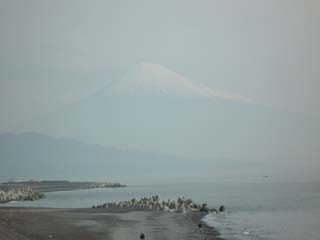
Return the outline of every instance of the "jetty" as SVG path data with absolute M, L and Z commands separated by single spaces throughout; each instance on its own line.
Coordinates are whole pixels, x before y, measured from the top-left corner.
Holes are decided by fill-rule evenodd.
M 169 212 L 173 212 L 186 213 L 192 211 L 196 211 L 208 213 L 215 213 L 219 212 L 215 209 L 210 209 L 206 203 L 200 204 L 195 203 L 191 198 L 180 197 L 176 200 L 166 199 L 168 200 L 161 200 L 158 195 L 155 195 L 150 197 L 144 197 L 140 199 L 136 199 L 134 198 L 128 201 L 110 202 L 95 206 L 92 206 L 92 208 L 96 208 L 119 209 L 128 209 L 133 210 L 131 209 L 142 210 L 153 210 Z

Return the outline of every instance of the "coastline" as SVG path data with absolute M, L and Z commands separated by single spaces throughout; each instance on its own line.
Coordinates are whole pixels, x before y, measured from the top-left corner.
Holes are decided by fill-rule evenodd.
M 0 183 L 0 204 L 4 204 L 13 201 L 34 201 L 38 199 L 45 198 L 45 193 L 61 191 L 68 191 L 89 189 L 100 188 L 116 188 L 125 187 L 127 186 L 119 183 L 103 182 L 74 182 L 63 180 L 56 180 L 36 181 L 30 180 L 28 181 L 12 182 Z
M 36 208 L 20 208 L 10 207 L 0 208 L 0 239 L 7 240 L 52 239 L 72 240 L 73 239 L 81 240 L 90 239 L 105 239 L 109 240 L 116 239 L 139 239 L 141 233 L 145 234 L 147 239 L 191 239 L 221 240 L 217 231 L 201 220 L 207 214 L 199 212 L 191 212 L 183 214 L 179 213 L 156 211 L 141 209 L 92 209 L 88 208 L 74 209 Z M 202 228 L 197 227 L 201 223 Z
M 126 187 L 126 185 L 120 183 L 110 182 L 87 182 L 83 181 L 77 182 L 78 181 L 56 180 L 51 180 L 33 181 L 29 180 L 31 181 L 10 182 L 4 183 L 0 183 L 0 190 L 20 189 L 23 188 L 28 187 L 32 189 L 32 190 L 36 192 L 43 193 L 61 191 L 83 190 L 83 189 L 106 188 L 115 188 Z

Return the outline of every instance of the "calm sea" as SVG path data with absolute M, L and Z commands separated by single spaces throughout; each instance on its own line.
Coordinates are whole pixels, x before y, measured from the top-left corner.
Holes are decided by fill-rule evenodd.
M 211 207 L 218 208 L 221 204 L 226 207 L 226 213 L 213 214 L 206 217 L 207 223 L 217 228 L 225 239 L 232 240 L 236 239 L 241 240 L 263 239 L 286 240 L 310 240 L 319 239 L 320 233 L 320 183 L 230 183 L 208 183 L 186 184 L 155 185 L 145 186 L 130 186 L 123 188 L 95 189 L 48 193 L 47 198 L 32 202 L 14 202 L 6 204 L 6 206 L 54 207 L 62 208 L 67 207 L 77 208 L 80 207 L 88 207 L 106 202 L 113 201 L 124 200 L 157 194 L 163 199 L 171 198 L 172 199 L 182 196 L 189 197 L 200 203 L 205 202 Z

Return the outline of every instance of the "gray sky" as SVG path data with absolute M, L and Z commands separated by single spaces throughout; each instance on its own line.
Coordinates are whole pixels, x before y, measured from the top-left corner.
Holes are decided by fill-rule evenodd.
M 143 61 L 158 63 L 188 77 L 194 81 L 203 83 L 211 87 L 238 93 L 274 107 L 304 112 L 309 115 L 319 115 L 320 63 L 320 27 L 320 5 L 318 1 L 243 1 L 188 1 L 184 0 L 168 1 L 57 1 L 32 0 L 26 1 L 0 0 L 0 111 L 1 115 L 0 130 L 15 130 L 14 124 L 24 118 L 33 118 L 90 94 L 105 85 L 135 63 Z
M 298 132 L 304 137 L 291 140 L 297 142 L 295 146 L 302 146 L 301 156 L 292 151 L 297 159 L 311 158 L 309 170 L 318 165 L 318 139 L 320 111 L 320 101 L 318 91 L 320 87 L 320 27 L 320 1 L 281 0 L 250 0 L 233 1 L 195 0 L 121 1 L 43 0 L 0 0 L 0 131 L 21 131 L 24 122 L 42 117 L 94 93 L 116 79 L 120 79 L 129 68 L 140 62 L 149 62 L 162 65 L 190 79 L 196 83 L 202 83 L 212 88 L 241 95 L 283 112 L 296 112 L 298 117 L 307 119 L 311 126 L 305 125 Z M 317 175 L 318 167 L 313 173 Z

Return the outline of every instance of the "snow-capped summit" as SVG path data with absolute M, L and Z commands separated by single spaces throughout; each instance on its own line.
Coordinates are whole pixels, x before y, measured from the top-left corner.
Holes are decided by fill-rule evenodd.
M 213 89 L 193 81 L 158 64 L 143 63 L 134 67 L 121 78 L 90 96 L 48 116 L 47 120 L 35 124 L 30 130 L 45 133 L 52 136 L 72 138 L 88 142 L 117 147 L 123 149 L 136 149 L 148 152 L 156 152 L 196 158 L 210 158 L 214 156 L 226 156 L 233 159 L 236 155 L 230 157 L 230 148 L 246 156 L 246 150 L 254 147 L 264 150 L 265 144 L 264 140 L 271 136 L 276 136 L 285 129 L 279 131 L 281 124 L 285 125 L 290 121 L 286 118 L 259 104 L 246 104 L 251 101 L 244 97 Z M 286 133 L 281 140 L 279 136 L 279 143 L 285 142 L 290 133 Z
M 230 101 L 243 102 L 248 103 L 252 102 L 250 99 L 236 94 L 210 88 L 202 84 L 194 83 L 189 79 L 161 65 L 152 63 L 142 63 L 135 66 L 124 75 L 122 79 L 114 82 L 107 90 L 109 95 L 130 95 L 134 94 L 138 95 L 141 94 L 157 94 L 175 96 L 180 96 L 201 98 L 218 99 Z

